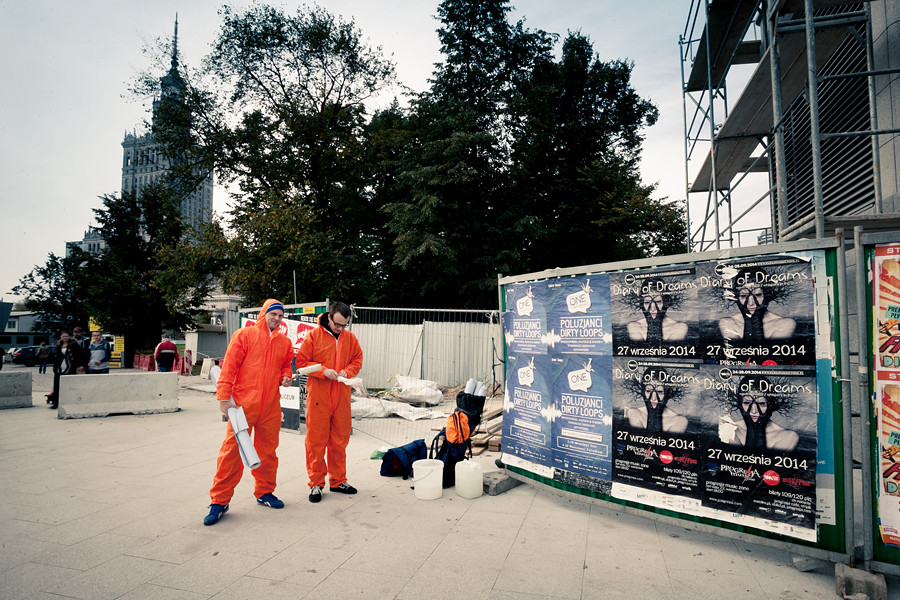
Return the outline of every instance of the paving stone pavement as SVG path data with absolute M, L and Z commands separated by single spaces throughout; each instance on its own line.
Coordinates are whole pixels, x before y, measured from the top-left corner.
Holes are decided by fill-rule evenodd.
M 197 378 L 182 378 L 178 413 L 61 420 L 42 403 L 53 381 L 33 368 L 34 407 L 0 411 L 0 599 L 184 600 L 261 598 L 484 599 L 768 599 L 790 600 L 836 598 L 833 564 L 807 572 L 796 571 L 788 552 L 654 521 L 551 492 L 539 485 L 521 485 L 503 494 L 467 500 L 446 489 L 438 501 L 417 500 L 407 480 L 379 477 L 380 462 L 368 458 L 383 443 L 357 430 L 348 449 L 348 475 L 360 493 L 351 497 L 325 492 L 322 503 L 308 503 L 302 434 L 281 434 L 278 496 L 287 503 L 281 511 L 257 505 L 252 495 L 252 477 L 246 471 L 228 512 L 216 526 L 203 527 L 216 457 L 225 430 L 213 394 L 188 388 Z M 888 575 L 888 598 L 900 599 L 900 580 Z M 493 452 L 476 457 L 487 472 L 495 469 Z

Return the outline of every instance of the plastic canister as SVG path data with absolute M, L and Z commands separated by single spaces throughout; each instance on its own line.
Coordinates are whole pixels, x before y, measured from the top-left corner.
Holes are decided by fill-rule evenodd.
M 442 495 L 443 473 L 444 464 L 442 461 L 433 459 L 421 459 L 416 461 L 412 464 L 415 495 L 417 499 L 426 500 L 440 499 Z
M 470 499 L 480 497 L 483 492 L 483 470 L 480 464 L 471 460 L 464 460 L 459 462 L 455 466 L 455 489 L 457 494 L 464 498 Z

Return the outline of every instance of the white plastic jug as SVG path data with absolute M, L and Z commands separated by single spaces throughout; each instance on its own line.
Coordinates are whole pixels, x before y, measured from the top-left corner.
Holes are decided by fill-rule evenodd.
M 420 459 L 412 463 L 413 472 L 414 490 L 417 499 L 426 500 L 440 499 L 442 495 L 443 481 L 443 472 L 444 464 L 442 461 L 433 459 Z
M 464 460 L 457 463 L 455 467 L 455 489 L 457 494 L 464 498 L 471 499 L 476 498 L 481 496 L 483 492 L 483 470 L 481 465 L 471 460 Z

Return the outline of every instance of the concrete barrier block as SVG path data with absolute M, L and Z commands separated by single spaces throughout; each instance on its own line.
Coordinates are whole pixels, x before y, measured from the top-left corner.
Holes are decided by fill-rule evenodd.
M 10 372 L 0 372 L 0 409 L 32 407 L 32 374 L 30 370 L 19 370 Z
M 483 474 L 483 478 L 484 494 L 491 496 L 496 496 L 522 484 L 522 482 L 509 476 L 505 471 L 496 471 Z
M 178 411 L 178 374 L 173 372 L 147 372 L 138 370 L 90 375 L 71 375 L 61 377 L 58 413 L 60 419 L 96 417 L 102 417 L 114 414 L 147 414 L 173 412 Z
M 887 596 L 886 585 L 884 575 L 879 573 L 872 573 L 864 570 L 856 569 L 838 562 L 835 566 L 835 582 L 837 594 L 843 598 L 867 598 L 871 600 L 886 600 Z

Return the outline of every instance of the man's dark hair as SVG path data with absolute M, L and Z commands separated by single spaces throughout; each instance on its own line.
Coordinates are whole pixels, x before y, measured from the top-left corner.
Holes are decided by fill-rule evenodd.
M 352 313 L 350 307 L 346 304 L 342 302 L 335 302 L 330 306 L 329 311 L 329 315 L 333 316 L 334 314 L 339 313 L 346 318 L 350 318 Z

